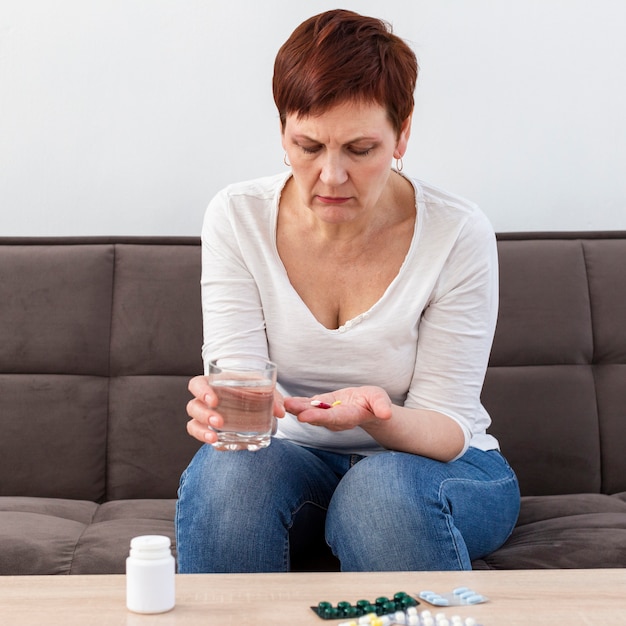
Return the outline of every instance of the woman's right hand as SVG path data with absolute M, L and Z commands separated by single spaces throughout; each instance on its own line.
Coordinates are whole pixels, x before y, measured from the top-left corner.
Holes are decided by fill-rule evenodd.
M 191 419 L 187 422 L 187 430 L 188 434 L 203 443 L 207 443 L 211 444 L 217 442 L 217 434 L 212 428 L 221 428 L 223 425 L 223 418 L 216 410 L 218 402 L 217 396 L 208 383 L 208 377 L 204 376 L 196 376 L 189 381 L 188 388 L 191 393 L 194 397 L 187 403 L 187 412 Z
M 187 403 L 187 412 L 191 419 L 187 423 L 187 433 L 202 443 L 214 444 L 217 440 L 217 434 L 214 429 L 220 429 L 223 425 L 223 417 L 218 411 L 218 400 L 217 396 L 210 386 L 206 376 L 196 376 L 189 381 L 188 388 L 194 397 Z M 283 396 L 276 390 L 274 402 L 274 416 L 280 418 L 285 416 Z

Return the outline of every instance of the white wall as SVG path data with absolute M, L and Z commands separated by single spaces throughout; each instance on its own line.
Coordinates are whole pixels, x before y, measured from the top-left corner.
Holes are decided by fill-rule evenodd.
M 405 162 L 405 171 L 479 202 L 498 230 L 538 230 L 626 229 L 626 2 L 620 0 L 349 0 L 337 1 L 250 0 L 0 0 L 0 235 L 197 235 L 206 203 L 219 188 L 233 181 L 283 170 L 277 118 L 271 95 L 272 62 L 277 49 L 298 23 L 316 12 L 341 6 L 385 18 L 394 24 L 395 32 L 411 42 L 422 66 L 412 140 Z

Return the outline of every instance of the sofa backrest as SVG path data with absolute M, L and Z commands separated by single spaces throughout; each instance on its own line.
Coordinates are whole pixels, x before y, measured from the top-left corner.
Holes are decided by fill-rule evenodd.
M 529 495 L 590 492 L 614 493 L 626 490 L 626 456 L 622 447 L 626 439 L 626 233 L 610 233 L 515 234 L 499 235 L 500 287 L 500 309 L 497 328 L 482 399 L 493 420 L 491 432 L 499 438 L 503 451 L 518 474 L 522 492 Z
M 180 474 L 198 446 L 185 432 L 188 378 L 201 371 L 200 250 L 197 239 L 132 239 L 109 241 L 98 239 L 0 240 L 0 495 L 57 497 L 98 501 L 131 498 L 175 498 Z
M 180 474 L 199 445 L 186 434 L 187 379 L 201 371 L 200 247 L 198 238 L 143 238 L 0 239 L 0 495 L 57 497 L 98 501 L 131 498 L 175 498 Z M 626 233 L 556 234 L 521 234 L 499 235 L 501 296 L 500 315 L 482 399 L 493 419 L 492 429 L 520 479 L 524 495 L 578 492 L 614 492 L 626 490 L 626 457 L 621 450 L 626 429 Z

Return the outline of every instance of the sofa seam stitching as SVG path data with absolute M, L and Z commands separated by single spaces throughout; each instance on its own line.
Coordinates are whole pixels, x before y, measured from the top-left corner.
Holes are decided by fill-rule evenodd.
M 600 493 L 604 493 L 604 486 L 605 482 L 602 433 L 600 414 L 600 409 L 598 401 L 597 376 L 596 345 L 596 330 L 594 320 L 594 309 L 590 284 L 588 252 L 585 240 L 581 240 L 580 242 L 585 271 L 585 275 L 589 308 L 589 315 L 591 328 L 592 353 L 590 366 L 593 380 L 594 398 L 597 420 L 597 424 L 598 448 L 600 457 L 599 461 L 600 479 L 600 483 L 599 487 Z
M 88 528 L 90 528 L 93 524 L 96 514 L 99 510 L 101 504 L 95 503 L 96 507 L 94 510 L 88 523 L 85 524 L 83 529 L 76 541 L 73 548 L 72 555 L 68 572 L 69 575 L 72 575 L 73 571 L 76 554 L 77 549 Z
M 117 244 L 113 243 L 112 248 L 111 296 L 109 316 L 109 331 L 108 354 L 108 368 L 107 377 L 108 381 L 107 388 L 107 415 L 105 445 L 105 469 L 104 484 L 105 488 L 104 495 L 104 500 L 108 501 L 109 475 L 109 442 L 111 414 L 111 396 L 112 368 L 111 366 L 112 356 L 113 322 L 116 280 L 117 250 Z

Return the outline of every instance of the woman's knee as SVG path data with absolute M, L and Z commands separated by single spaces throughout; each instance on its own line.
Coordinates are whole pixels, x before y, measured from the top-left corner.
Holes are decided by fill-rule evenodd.
M 443 478 L 438 467 L 440 462 L 418 456 L 395 452 L 387 452 L 365 458 L 355 465 L 342 479 L 333 497 L 333 506 L 337 505 L 338 508 L 363 511 L 385 508 L 400 510 L 411 504 L 418 494 L 421 501 L 427 500 L 434 501 L 438 499 L 440 482 Z
M 441 463 L 413 455 L 391 452 L 365 458 L 345 475 L 333 496 L 327 519 L 327 540 L 341 561 L 344 570 L 414 569 L 465 569 L 469 563 L 462 539 L 452 524 L 450 515 L 441 501 L 440 485 L 442 480 Z
M 259 516 L 261 511 L 281 513 L 286 524 L 290 524 L 289 515 L 308 500 L 326 508 L 338 480 L 319 459 L 305 449 L 291 442 L 273 438 L 271 446 L 255 452 L 222 452 L 205 445 L 200 449 L 182 476 L 179 491 L 179 500 L 181 508 L 188 506 L 197 509 L 210 506 L 213 511 L 223 511 L 225 515 L 236 515 L 239 510 L 256 511 Z

